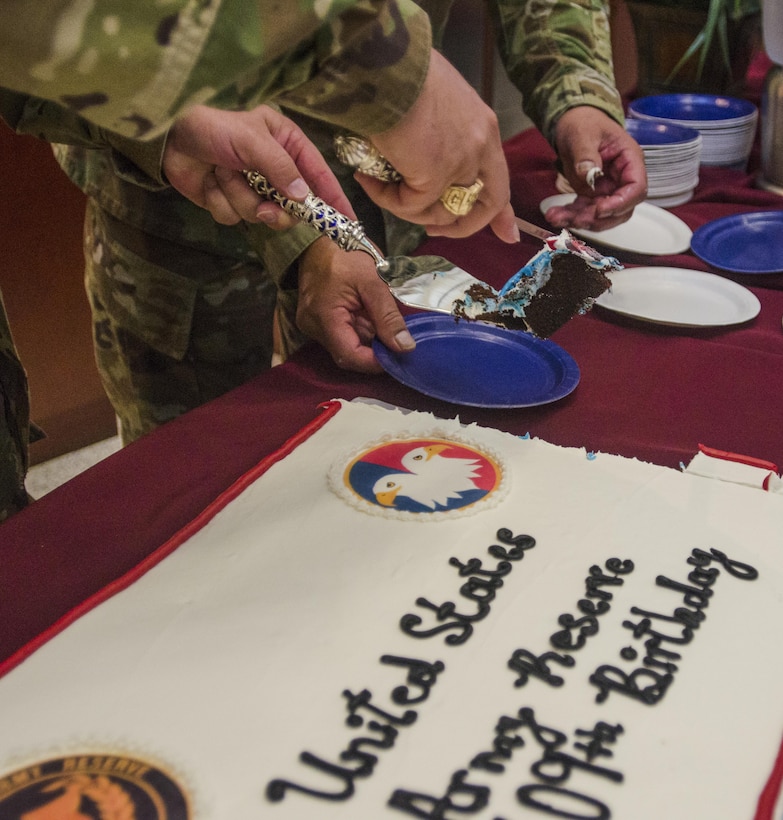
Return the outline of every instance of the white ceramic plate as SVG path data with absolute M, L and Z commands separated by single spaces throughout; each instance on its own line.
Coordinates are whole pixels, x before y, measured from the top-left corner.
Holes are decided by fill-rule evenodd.
M 619 226 L 600 232 L 572 229 L 573 233 L 595 243 L 611 248 L 649 255 L 667 255 L 683 253 L 689 249 L 692 231 L 682 220 L 665 210 L 649 203 L 644 202 L 637 205 L 631 218 Z M 544 199 L 539 205 L 543 214 L 552 206 L 561 206 L 569 203 L 575 199 L 576 194 L 560 194 Z
M 695 270 L 670 267 L 636 267 L 613 272 L 609 276 L 613 287 L 597 299 L 596 304 L 611 311 L 631 317 L 661 324 L 689 327 L 729 326 L 752 320 L 760 312 L 760 303 L 756 296 L 746 288 L 730 280 L 717 275 Z

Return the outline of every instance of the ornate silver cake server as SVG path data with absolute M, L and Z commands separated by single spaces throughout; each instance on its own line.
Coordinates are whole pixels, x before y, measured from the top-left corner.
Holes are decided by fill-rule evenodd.
M 362 251 L 372 256 L 378 274 L 396 299 L 407 306 L 469 318 L 461 310 L 466 301 L 472 304 L 486 296 L 494 306 L 499 297 L 493 288 L 442 257 L 432 255 L 413 257 L 400 256 L 386 257 L 367 236 L 360 222 L 352 220 L 310 192 L 303 203 L 286 198 L 270 184 L 263 175 L 256 171 L 244 171 L 247 182 L 259 195 L 278 204 L 285 211 L 301 220 L 332 240 L 342 249 L 348 251 Z M 493 318 L 484 315 L 482 321 L 508 327 L 508 316 Z

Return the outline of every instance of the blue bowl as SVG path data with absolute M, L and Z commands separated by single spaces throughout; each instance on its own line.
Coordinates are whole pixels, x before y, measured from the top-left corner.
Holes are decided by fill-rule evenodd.
M 629 103 L 629 111 L 643 117 L 650 117 L 669 120 L 688 121 L 716 121 L 736 119 L 752 115 L 756 109 L 753 103 L 746 100 L 718 95 L 698 94 L 665 94 L 640 98 Z
M 673 145 L 691 142 L 699 138 L 700 134 L 698 130 L 672 124 L 631 118 L 626 121 L 626 129 L 640 145 Z

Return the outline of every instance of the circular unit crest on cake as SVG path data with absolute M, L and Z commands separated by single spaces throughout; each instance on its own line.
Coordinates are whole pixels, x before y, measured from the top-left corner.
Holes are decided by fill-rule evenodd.
M 149 762 L 118 754 L 75 754 L 62 756 L 28 764 L 12 772 L 0 776 L 0 817 L 35 819 L 83 817 L 96 817 L 107 820 L 189 820 L 191 815 L 186 796 L 171 775 Z
M 368 444 L 337 460 L 329 471 L 329 483 L 332 490 L 350 505 L 370 514 L 411 520 L 428 521 L 473 514 L 492 508 L 505 497 L 508 487 L 508 474 L 500 456 L 482 445 L 436 432 L 426 436 L 387 437 Z

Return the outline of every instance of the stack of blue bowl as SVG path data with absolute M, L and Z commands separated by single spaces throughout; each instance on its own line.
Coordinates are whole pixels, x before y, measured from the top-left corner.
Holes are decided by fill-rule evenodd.
M 702 143 L 702 137 L 698 131 L 680 126 L 659 122 L 636 119 L 627 119 L 626 128 L 642 148 L 648 177 L 648 192 L 647 201 L 660 207 L 671 207 L 682 204 L 690 200 L 699 180 L 699 171 Z
M 747 100 L 723 96 L 703 94 L 665 94 L 640 98 L 629 104 L 628 114 L 631 118 L 691 128 L 697 130 L 702 137 L 701 164 L 745 169 L 753 143 L 758 119 L 758 108 Z

